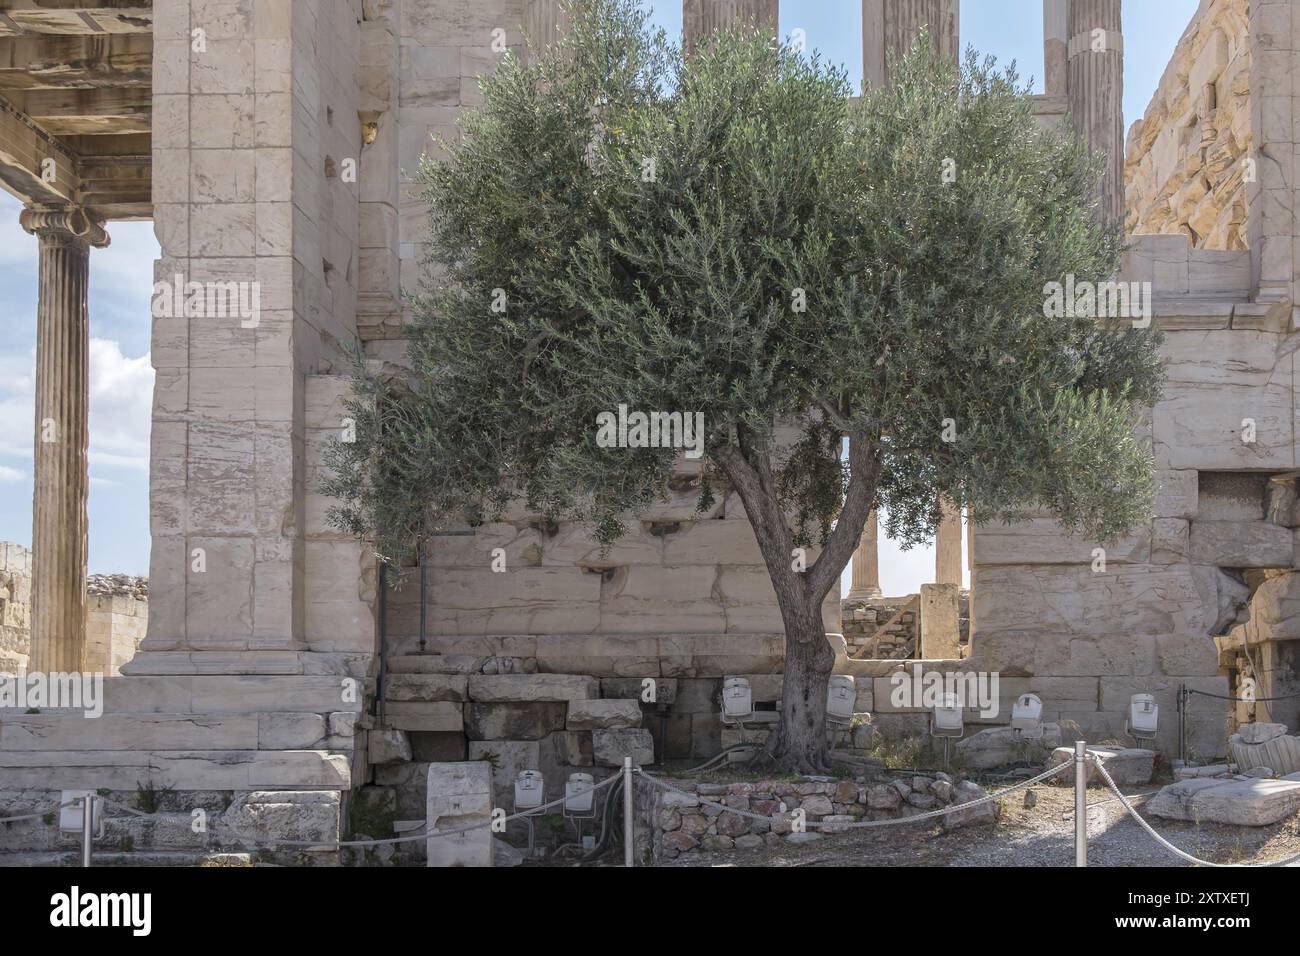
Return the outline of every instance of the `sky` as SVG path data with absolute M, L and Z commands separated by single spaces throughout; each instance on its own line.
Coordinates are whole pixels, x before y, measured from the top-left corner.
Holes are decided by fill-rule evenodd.
M 153 373 L 149 359 L 152 265 L 159 252 L 150 223 L 110 223 L 111 246 L 91 252 L 90 301 L 90 427 L 89 572 L 148 573 L 148 446 Z M 19 202 L 0 191 L 0 297 L 4 334 L 0 339 L 0 538 L 30 546 L 35 324 L 37 297 L 37 241 L 18 226 Z M 1142 115 L 1180 36 L 1198 6 L 1198 0 L 1131 0 L 1124 4 L 1126 127 Z M 962 0 L 961 42 L 1004 62 L 1015 60 L 1022 77 L 1042 93 L 1042 0 Z M 861 0 L 781 0 L 781 34 L 803 29 L 809 48 L 820 50 L 823 58 L 844 65 L 855 88 L 861 82 Z M 934 555 L 930 547 L 903 551 L 883 537 L 880 543 L 881 584 L 886 595 L 906 595 L 934 578 Z M 652 20 L 675 37 L 681 33 L 682 0 L 649 0 Z M 841 585 L 847 594 L 849 570 Z

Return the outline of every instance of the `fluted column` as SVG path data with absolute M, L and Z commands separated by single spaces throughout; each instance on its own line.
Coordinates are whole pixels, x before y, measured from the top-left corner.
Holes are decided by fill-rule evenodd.
M 868 517 L 852 559 L 851 587 L 846 599 L 853 600 L 868 600 L 881 597 L 879 574 L 878 541 L 878 521 L 877 514 L 873 509 Z
M 924 27 L 928 26 L 932 49 L 950 59 L 957 60 L 959 50 L 960 0 L 862 0 L 862 26 L 864 82 L 868 85 L 882 85 L 887 81 L 889 60 L 907 53 Z
M 687 52 L 692 52 L 700 38 L 718 30 L 726 30 L 743 23 L 767 30 L 775 37 L 778 28 L 779 0 L 683 0 L 683 27 Z
M 940 504 L 943 514 L 936 531 L 936 584 L 954 584 L 960 586 L 962 582 L 962 530 L 960 510 L 946 498 L 942 498 Z
M 88 282 L 90 246 L 108 245 L 107 233 L 79 210 L 31 208 L 22 211 L 20 225 L 39 240 L 39 293 L 37 322 L 32 571 L 32 644 L 29 667 L 34 671 L 76 671 L 82 668 L 85 640 L 88 467 Z
M 1111 222 L 1122 223 L 1124 216 L 1124 127 L 1122 103 L 1123 93 L 1123 39 L 1121 29 L 1121 0 L 1070 0 L 1068 23 L 1068 103 L 1075 130 L 1091 150 L 1106 154 L 1105 167 L 1098 189 L 1101 214 Z

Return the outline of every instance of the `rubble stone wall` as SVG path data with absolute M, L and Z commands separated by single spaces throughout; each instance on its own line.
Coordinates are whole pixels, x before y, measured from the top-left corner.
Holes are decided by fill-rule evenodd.
M 29 550 L 13 542 L 0 542 L 0 673 L 13 673 L 27 665 L 30 649 L 31 555 Z
M 1239 250 L 1247 248 L 1246 227 L 1247 203 L 1245 183 L 1249 180 L 1252 143 L 1250 96 L 1250 48 L 1247 39 L 1249 0 L 1204 0 L 1179 42 L 1144 116 L 1133 123 L 1128 133 L 1125 172 L 1128 233 L 1142 234 L 1181 234 L 1189 237 L 1197 248 Z

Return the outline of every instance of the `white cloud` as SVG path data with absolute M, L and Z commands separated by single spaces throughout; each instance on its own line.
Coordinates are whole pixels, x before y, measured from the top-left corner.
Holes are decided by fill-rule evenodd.
M 22 480 L 27 476 L 24 471 L 6 466 L 0 465 L 0 482 L 17 482 Z
M 125 467 L 148 472 L 149 438 L 154 374 L 148 354 L 135 358 L 124 356 L 117 341 L 94 338 L 90 340 L 90 461 L 92 466 Z M 32 456 L 34 417 L 34 350 L 25 355 L 0 355 L 0 455 L 29 464 Z

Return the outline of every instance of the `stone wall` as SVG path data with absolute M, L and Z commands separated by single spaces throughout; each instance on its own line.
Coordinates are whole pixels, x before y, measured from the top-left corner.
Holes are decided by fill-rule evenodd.
M 13 542 L 0 542 L 0 673 L 16 673 L 18 669 L 26 667 L 30 650 L 31 552 Z
M 112 676 L 119 675 L 121 666 L 134 656 L 147 631 L 148 579 L 123 575 L 91 575 L 88 581 L 85 670 Z
M 1128 135 L 1125 171 L 1128 232 L 1139 234 L 1181 234 L 1190 238 L 1196 248 L 1234 250 L 1246 249 L 1247 198 L 1245 184 L 1250 178 L 1249 159 L 1252 148 L 1250 89 L 1250 47 L 1247 39 L 1249 0 L 1204 0 L 1179 42 L 1145 115 L 1131 125 Z
M 91 575 L 87 585 L 86 644 L 85 670 L 115 677 L 123 664 L 134 656 L 146 633 L 148 606 L 148 579 L 125 575 Z M 0 673 L 14 673 L 27 666 L 30 647 L 31 576 L 31 552 L 13 542 L 0 542 Z
M 649 827 L 647 838 L 651 858 L 657 862 L 705 852 L 750 851 L 785 843 L 799 844 L 846 831 L 833 825 L 904 818 L 979 799 L 986 793 L 971 781 L 956 781 L 946 772 L 893 774 L 882 772 L 874 775 L 834 780 L 823 778 L 788 778 L 738 782 L 704 782 L 671 778 L 665 781 L 681 793 L 646 787 L 638 799 L 639 814 Z M 945 829 L 996 821 L 998 809 L 995 802 L 960 811 L 943 817 Z M 798 810 L 804 820 L 830 824 L 810 830 L 795 831 Z M 762 820 L 724 811 L 724 807 L 774 818 Z

